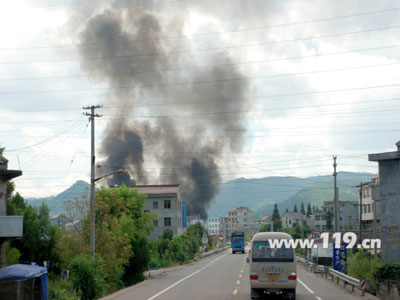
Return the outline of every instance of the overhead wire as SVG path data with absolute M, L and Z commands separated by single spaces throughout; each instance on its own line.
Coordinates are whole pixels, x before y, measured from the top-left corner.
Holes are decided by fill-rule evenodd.
M 26 47 L 4 48 L 0 48 L 0 51 L 19 50 L 29 50 L 34 49 L 55 48 L 75 47 L 86 46 L 94 46 L 106 44 L 124 43 L 141 42 L 153 41 L 169 39 L 188 38 L 211 35 L 216 35 L 230 33 L 234 33 L 265 29 L 297 25 L 314 23 L 318 22 L 348 18 L 368 15 L 382 13 L 391 12 L 400 10 L 399 6 L 398 7 L 390 8 L 381 10 L 377 10 L 366 12 L 336 16 L 311 20 L 306 20 L 294 22 L 278 24 L 273 24 L 261 26 L 253 27 L 230 30 L 201 33 L 180 35 L 159 37 L 159 38 L 138 39 L 118 42 L 104 42 L 88 43 L 84 43 L 65 45 L 37 46 Z M 227 27 L 233 27 L 231 25 Z

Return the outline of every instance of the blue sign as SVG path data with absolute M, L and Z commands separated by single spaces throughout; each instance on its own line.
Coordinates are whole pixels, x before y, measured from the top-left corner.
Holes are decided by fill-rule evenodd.
M 340 248 L 335 248 L 335 243 L 333 243 L 333 268 L 338 271 L 341 272 L 345 272 L 345 266 L 347 259 L 347 244 L 342 242 Z
M 183 228 L 187 228 L 187 204 L 186 202 L 182 202 L 182 226 Z

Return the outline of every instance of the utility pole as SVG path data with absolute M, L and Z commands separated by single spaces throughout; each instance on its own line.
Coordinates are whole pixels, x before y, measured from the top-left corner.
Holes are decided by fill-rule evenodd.
M 95 117 L 101 117 L 101 115 L 95 113 L 95 109 L 103 107 L 100 105 L 95 105 L 97 106 L 91 105 L 93 106 L 84 107 L 82 108 L 86 110 L 90 110 L 90 113 L 83 113 L 83 115 L 88 116 L 91 123 L 91 179 L 90 202 L 90 253 L 93 258 L 95 254 L 95 121 L 94 123 Z
M 376 202 L 378 201 L 377 196 L 377 186 L 378 186 L 376 182 L 373 182 L 372 187 L 371 193 L 372 197 L 373 205 L 373 212 L 374 216 L 373 225 L 373 233 L 374 239 L 377 239 L 377 210 Z M 374 255 L 376 258 L 377 256 L 377 245 L 375 242 Z
M 333 156 L 334 164 L 333 163 L 334 171 L 333 175 L 334 177 L 334 206 L 335 214 L 334 212 L 335 228 L 335 232 L 338 232 L 338 206 L 337 187 L 337 179 L 336 181 L 337 174 L 336 169 L 337 165 L 336 160 L 337 156 Z
M 360 182 L 359 189 L 359 194 L 360 204 L 359 211 L 360 215 L 359 224 L 359 232 L 360 244 L 362 241 L 362 223 L 363 205 L 363 193 L 362 195 L 363 184 L 364 183 Z

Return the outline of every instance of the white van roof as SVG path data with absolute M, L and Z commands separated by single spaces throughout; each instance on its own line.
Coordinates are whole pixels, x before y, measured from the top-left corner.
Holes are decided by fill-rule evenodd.
M 289 233 L 281 232 L 261 232 L 256 234 L 255 234 L 252 239 L 252 241 L 266 241 L 269 239 L 292 239 L 291 235 L 287 234 Z

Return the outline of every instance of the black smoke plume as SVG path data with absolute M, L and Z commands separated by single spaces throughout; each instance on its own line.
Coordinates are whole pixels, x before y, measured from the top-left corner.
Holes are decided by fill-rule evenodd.
M 127 1 L 117 1 L 108 9 L 92 14 L 84 20 L 84 26 L 80 33 L 80 44 L 79 51 L 82 57 L 81 68 L 89 74 L 97 75 L 89 77 L 110 87 L 110 91 L 105 95 L 103 115 L 111 119 L 108 123 L 101 145 L 101 155 L 106 159 L 99 163 L 103 173 L 113 170 L 123 169 L 129 171 L 124 176 L 118 175 L 111 179 L 111 184 L 170 184 L 179 183 L 183 201 L 188 202 L 188 214 L 199 214 L 203 219 L 207 218 L 207 210 L 218 192 L 219 186 L 223 178 L 219 166 L 228 161 L 222 153 L 238 151 L 242 148 L 245 125 L 239 114 L 228 113 L 234 111 L 241 111 L 249 105 L 244 99 L 248 90 L 248 82 L 244 80 L 226 80 L 242 77 L 241 72 L 234 65 L 229 53 L 221 52 L 202 53 L 186 51 L 192 48 L 190 41 L 184 38 L 164 38 L 169 35 L 183 35 L 184 14 L 176 10 L 176 15 L 163 15 L 163 11 L 149 11 L 143 8 L 131 7 Z M 206 68 L 195 68 L 204 65 L 210 66 Z

